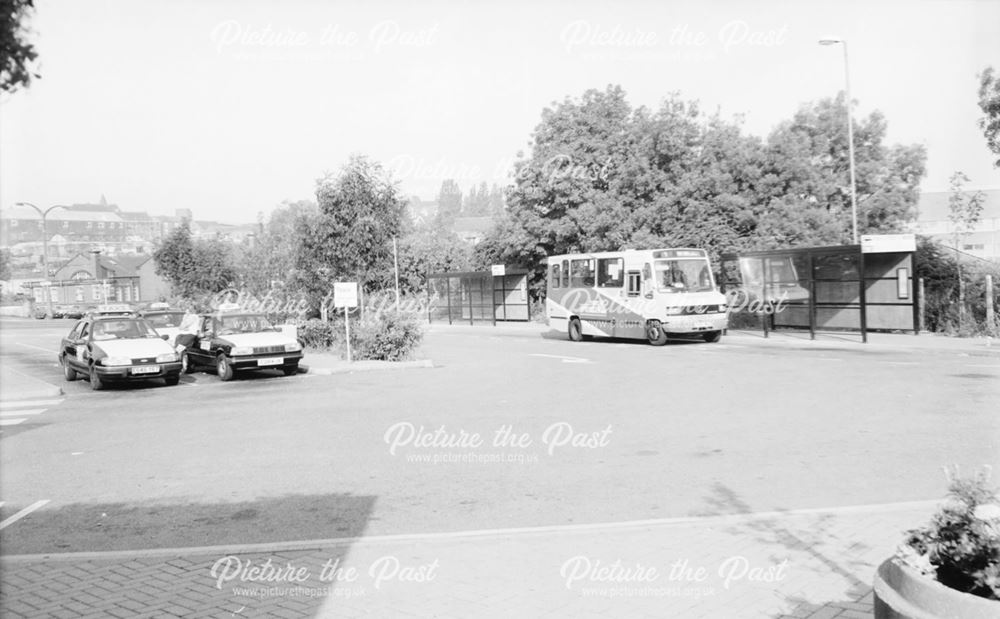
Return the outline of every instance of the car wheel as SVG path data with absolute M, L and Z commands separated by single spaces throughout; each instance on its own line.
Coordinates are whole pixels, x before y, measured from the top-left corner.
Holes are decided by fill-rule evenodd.
M 68 360 L 67 361 L 64 356 L 61 361 L 63 366 L 65 380 L 68 382 L 76 381 L 79 377 L 77 372 L 71 367 Z
M 164 383 L 165 381 L 166 386 L 175 386 L 179 384 L 180 376 L 178 375 L 171 375 L 173 376 L 168 376 L 164 378 Z
M 648 342 L 655 346 L 663 346 L 667 341 L 667 335 L 660 321 L 656 320 L 652 320 L 647 323 L 646 332 Z
M 581 321 L 577 318 L 571 318 L 568 327 L 568 336 L 569 340 L 576 342 L 582 341 L 583 338 Z
M 104 382 L 98 374 L 96 370 L 96 366 L 91 365 L 89 375 L 89 379 L 90 385 L 92 390 L 102 390 L 105 386 Z
M 217 374 L 222 381 L 231 381 L 236 373 L 231 364 L 231 362 L 225 354 L 221 354 L 218 358 L 217 365 Z
M 711 343 L 715 343 L 720 341 L 722 333 L 718 330 L 704 333 L 702 336 L 705 342 Z
M 290 376 L 295 374 L 298 372 L 298 368 L 297 364 L 295 365 L 282 367 L 282 371 L 285 376 Z
M 195 365 L 190 358 L 186 350 L 181 353 L 181 369 L 182 373 L 189 374 L 195 372 Z

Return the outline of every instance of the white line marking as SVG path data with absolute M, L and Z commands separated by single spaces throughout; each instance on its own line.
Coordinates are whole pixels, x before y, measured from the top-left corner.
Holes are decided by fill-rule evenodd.
M 54 406 L 62 403 L 64 399 L 59 399 L 55 400 L 33 400 L 11 401 L 0 401 L 0 410 L 4 410 L 21 406 Z
M 885 364 L 896 365 L 919 365 L 919 362 L 905 361 L 883 361 L 879 363 Z
M 966 367 L 987 368 L 993 368 L 1000 369 L 1000 364 L 966 364 Z
M 40 409 L 33 409 L 10 411 L 0 411 L 0 418 L 24 415 L 35 415 L 40 414 L 44 412 L 49 409 L 44 408 Z
M 589 359 L 582 358 L 562 355 L 555 355 L 536 353 L 529 353 L 528 356 L 540 357 L 549 358 L 559 359 L 566 363 L 592 363 Z
M 908 502 L 838 507 L 795 509 L 776 511 L 683 517 L 603 523 L 486 529 L 436 533 L 410 534 L 394 534 L 250 544 L 115 551 L 99 551 L 18 555 L 7 555 L 3 558 L 9 562 L 34 562 L 43 558 L 50 561 L 147 557 L 203 555 L 221 555 L 275 552 L 368 544 L 427 542 L 516 535 L 546 535 L 592 531 L 609 531 L 656 527 L 693 526 L 715 527 L 741 523 L 801 516 L 880 513 L 890 513 L 904 510 L 931 511 L 941 505 L 941 500 Z
M 21 343 L 19 341 L 18 345 L 21 346 L 31 348 L 48 353 L 54 355 L 58 353 L 50 349 L 37 346 L 29 344 Z
M 0 522 L 0 530 L 6 527 L 20 519 L 26 516 L 50 502 L 49 500 L 40 500 L 16 513 L 10 517 Z
M 10 418 L 0 418 L 0 426 L 17 425 L 27 420 L 24 418 L 8 419 Z

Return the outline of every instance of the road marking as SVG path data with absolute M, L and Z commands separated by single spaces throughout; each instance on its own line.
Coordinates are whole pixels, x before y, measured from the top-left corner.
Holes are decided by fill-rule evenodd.
M 14 410 L 10 411 L 4 410 L 0 410 L 0 418 L 7 417 L 25 415 L 37 415 L 42 413 L 46 411 L 46 408 L 42 408 L 40 409 L 36 409 Z
M 58 399 L 54 400 L 33 400 L 11 401 L 0 401 L 0 410 L 19 407 L 20 406 L 54 406 L 62 403 L 64 399 Z
M 843 514 L 878 514 L 905 511 L 927 511 L 928 515 L 942 504 L 941 500 L 907 502 L 837 507 L 793 509 L 788 510 L 695 516 L 585 524 L 531 526 L 511 528 L 479 529 L 439 533 L 393 534 L 247 544 L 132 550 L 5 555 L 4 560 L 10 563 L 36 562 L 42 559 L 49 561 L 111 560 L 117 559 L 199 555 L 213 555 L 218 556 L 255 553 L 274 553 L 322 548 L 364 545 L 463 540 L 496 537 L 504 538 L 515 535 L 546 535 L 595 531 L 599 532 L 657 527 L 681 527 L 702 526 L 710 528 L 729 525 L 807 516 L 835 516 Z
M 966 367 L 989 368 L 1000 368 L 1000 364 L 966 364 Z
M 50 502 L 49 500 L 40 500 L 16 513 L 10 517 L 0 522 L 0 530 L 1 530 L 33 512 Z
M 57 352 L 50 349 L 37 346 L 29 344 L 21 343 L 19 341 L 18 345 L 21 346 L 35 349 L 47 353 L 55 355 Z
M 0 426 L 4 426 L 15 425 L 19 424 L 27 420 L 26 418 L 13 418 L 15 419 L 7 418 L 0 418 Z
M 541 357 L 548 358 L 561 359 L 565 363 L 592 363 L 589 359 L 582 358 L 562 355 L 555 355 L 536 353 L 529 353 L 528 356 Z
M 919 365 L 919 362 L 905 361 L 883 361 L 879 363 L 885 364 L 896 365 Z

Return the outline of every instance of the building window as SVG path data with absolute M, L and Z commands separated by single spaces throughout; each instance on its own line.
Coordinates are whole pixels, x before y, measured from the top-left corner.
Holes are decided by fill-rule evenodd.
M 81 286 L 77 286 L 75 292 L 75 299 L 78 303 L 84 301 L 84 288 Z
M 979 251 L 983 250 L 986 246 L 983 244 L 967 244 L 963 245 L 963 250 Z
M 88 222 L 90 221 L 86 222 L 86 228 L 88 229 L 92 229 L 93 225 L 93 222 Z

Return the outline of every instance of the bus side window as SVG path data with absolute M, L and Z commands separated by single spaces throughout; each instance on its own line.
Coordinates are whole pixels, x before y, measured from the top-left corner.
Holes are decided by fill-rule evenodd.
M 630 296 L 639 296 L 641 292 L 641 273 L 638 271 L 629 271 L 627 275 L 628 276 L 627 295 Z
M 571 261 L 571 272 L 570 281 L 571 287 L 592 287 L 594 284 L 594 261 L 591 259 L 579 259 Z
M 623 284 L 623 260 L 620 258 L 606 258 L 597 260 L 598 267 L 597 270 L 597 283 L 599 287 L 605 287 L 620 288 Z
M 568 260 L 562 260 L 562 282 L 561 287 L 566 288 L 570 287 L 570 281 L 569 264 Z
M 560 265 L 557 264 L 552 266 L 551 273 L 550 284 L 552 288 L 560 288 L 561 282 Z

